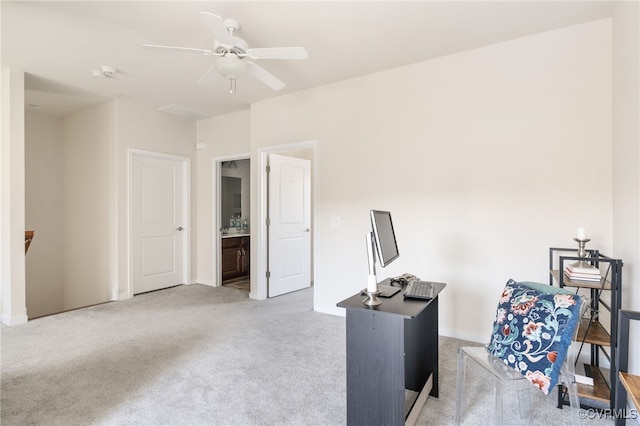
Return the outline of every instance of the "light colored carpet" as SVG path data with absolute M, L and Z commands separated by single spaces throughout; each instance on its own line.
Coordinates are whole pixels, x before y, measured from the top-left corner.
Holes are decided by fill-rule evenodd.
M 101 305 L 34 320 L 24 325 L 1 328 L 1 393 L 0 419 L 3 426 L 28 425 L 340 425 L 346 422 L 345 318 L 312 311 L 312 288 L 264 301 L 249 300 L 245 291 L 191 284 L 145 294 L 129 300 Z M 418 420 L 419 425 L 453 425 L 457 347 L 469 342 L 440 337 L 440 399 L 429 398 Z M 489 424 L 491 401 L 482 400 L 490 392 L 478 382 L 464 424 L 482 425 Z M 570 424 L 569 411 L 555 409 L 555 398 L 536 395 L 535 400 L 541 403 L 536 424 L 561 425 Z M 613 424 L 609 421 L 592 421 L 588 424 Z

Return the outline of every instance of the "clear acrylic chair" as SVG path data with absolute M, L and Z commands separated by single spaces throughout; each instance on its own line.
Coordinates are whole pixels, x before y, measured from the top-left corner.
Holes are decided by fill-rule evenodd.
M 564 384 L 569 396 L 572 424 L 580 424 L 578 413 L 579 401 L 575 379 L 575 354 L 571 342 L 576 335 L 583 303 L 580 297 L 567 290 L 538 283 L 518 283 L 510 279 L 501 297 L 494 324 L 491 342 L 485 347 L 459 347 L 457 377 L 455 423 L 461 424 L 465 399 L 465 377 L 468 369 L 472 369 L 482 378 L 485 390 L 492 389 L 495 413 L 494 424 L 505 425 L 505 412 L 513 414 L 520 418 L 532 418 L 529 403 L 531 399 L 529 393 L 542 391 L 547 395 L 556 384 Z M 538 308 L 546 309 L 548 316 L 543 319 Z M 540 358 L 544 362 L 536 363 L 528 360 Z M 505 306 L 511 306 L 511 310 L 505 310 Z M 511 404 L 505 404 L 505 399 L 509 400 Z M 535 344 L 545 342 L 540 347 Z

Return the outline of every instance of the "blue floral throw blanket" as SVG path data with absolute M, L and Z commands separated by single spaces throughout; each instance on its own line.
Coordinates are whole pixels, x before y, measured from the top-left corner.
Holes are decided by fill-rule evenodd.
M 499 302 L 491 340 L 486 350 L 522 374 L 545 394 L 549 393 L 557 383 L 560 371 L 579 320 L 580 297 L 568 291 L 547 285 L 534 283 L 519 283 L 510 279 L 504 289 Z

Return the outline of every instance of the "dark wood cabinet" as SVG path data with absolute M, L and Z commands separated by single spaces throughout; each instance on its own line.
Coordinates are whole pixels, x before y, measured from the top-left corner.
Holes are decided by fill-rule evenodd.
M 222 280 L 223 282 L 230 279 L 237 278 L 249 275 L 250 261 L 250 236 L 240 236 L 238 237 L 229 237 L 221 239 L 221 255 Z

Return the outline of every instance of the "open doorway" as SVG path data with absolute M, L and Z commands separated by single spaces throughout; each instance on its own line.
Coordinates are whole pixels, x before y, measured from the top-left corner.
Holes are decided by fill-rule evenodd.
M 217 221 L 214 244 L 218 246 L 218 281 L 221 285 L 249 292 L 251 275 L 250 266 L 250 242 L 251 238 L 250 195 L 250 158 L 234 158 L 218 161 L 217 172 L 219 188 L 217 192 Z

